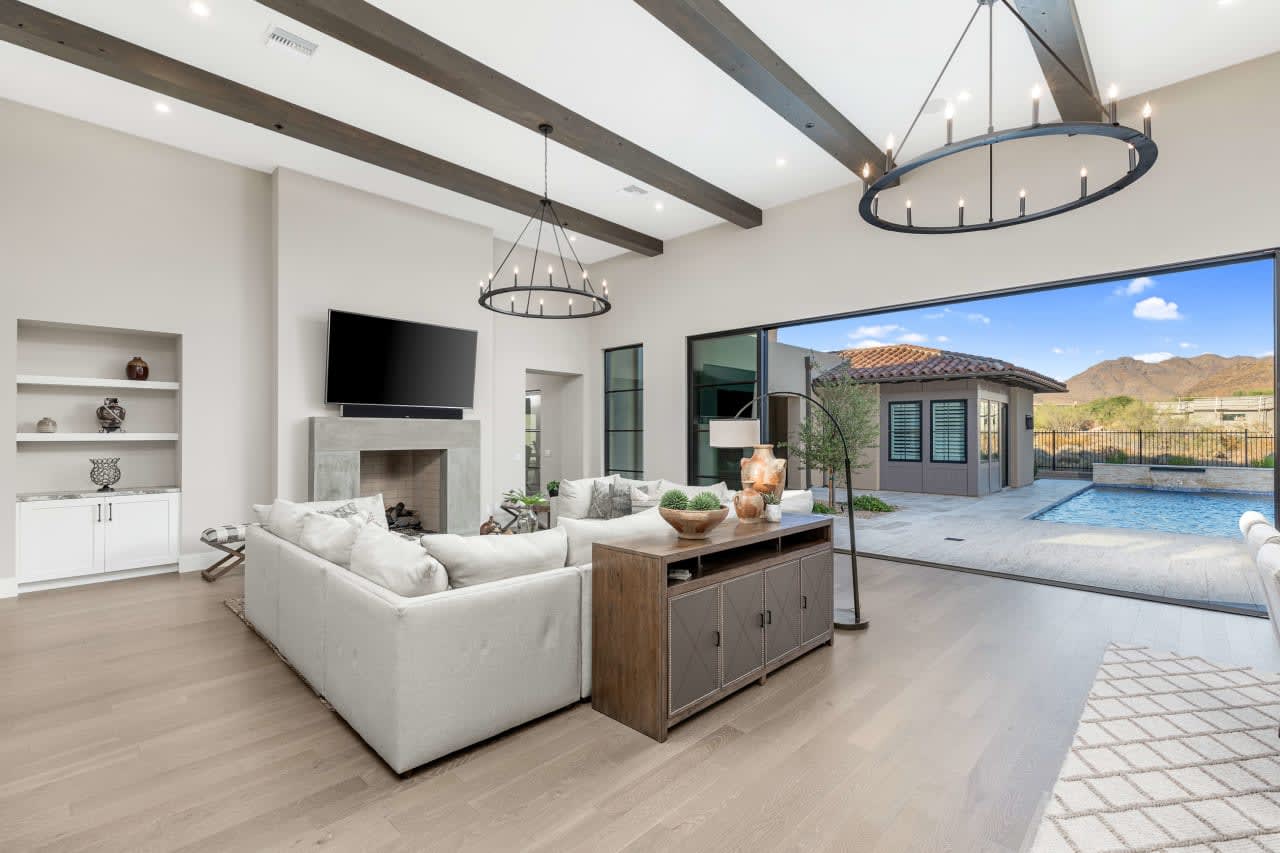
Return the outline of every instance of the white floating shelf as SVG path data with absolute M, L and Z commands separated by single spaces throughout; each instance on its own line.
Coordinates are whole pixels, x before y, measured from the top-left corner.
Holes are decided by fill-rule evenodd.
M 153 381 L 149 380 L 139 381 L 124 379 L 110 379 L 100 378 L 18 374 L 17 385 L 99 388 L 141 390 L 172 391 L 180 390 L 180 383 L 169 381 Z
M 74 442 L 176 442 L 180 436 L 176 433 L 165 433 L 118 432 L 114 433 L 17 433 L 17 443 Z

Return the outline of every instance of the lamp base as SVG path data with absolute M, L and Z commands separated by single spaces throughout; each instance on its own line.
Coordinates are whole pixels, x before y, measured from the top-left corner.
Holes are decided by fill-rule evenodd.
M 834 618 L 833 627 L 838 630 L 864 630 L 868 628 L 870 624 L 868 620 L 859 620 L 852 609 L 842 608 L 836 608 Z

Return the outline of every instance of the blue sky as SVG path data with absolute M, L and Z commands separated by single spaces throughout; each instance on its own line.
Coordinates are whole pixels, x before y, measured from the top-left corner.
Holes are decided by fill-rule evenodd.
M 1063 380 L 1107 359 L 1129 356 L 1154 363 L 1172 357 L 1213 353 L 1226 356 L 1272 354 L 1273 263 L 1270 259 L 1105 283 L 956 303 L 947 306 L 906 310 L 780 329 L 779 341 L 821 351 L 890 343 L 913 343 L 1001 358 Z

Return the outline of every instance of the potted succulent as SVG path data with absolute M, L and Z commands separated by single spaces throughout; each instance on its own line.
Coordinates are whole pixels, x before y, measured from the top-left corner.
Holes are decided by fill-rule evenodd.
M 547 483 L 547 492 L 550 497 L 557 497 L 560 484 L 558 480 L 552 480 Z
M 762 493 L 764 501 L 764 521 L 776 523 L 781 521 L 782 517 L 781 500 L 779 495 L 772 491 Z
M 728 507 L 721 504 L 720 500 L 712 492 L 702 492 L 691 499 L 682 491 L 674 489 L 662 494 L 659 505 L 659 514 L 675 530 L 678 537 L 685 539 L 706 539 L 709 533 L 727 517 Z

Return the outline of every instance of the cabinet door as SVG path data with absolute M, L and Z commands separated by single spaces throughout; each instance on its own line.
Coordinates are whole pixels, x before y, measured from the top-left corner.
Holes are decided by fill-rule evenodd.
M 697 591 L 673 598 L 669 602 L 668 630 L 669 634 L 668 653 L 669 714 L 673 714 L 716 691 L 720 685 L 719 608 L 719 587 L 708 587 Z
M 763 599 L 763 583 L 761 574 L 755 573 L 724 582 L 721 587 L 723 685 L 729 685 L 745 677 L 758 675 L 763 667 L 764 654 Z
M 170 564 L 178 561 L 178 524 L 177 520 L 178 498 L 177 494 L 158 494 L 107 498 L 104 513 L 105 555 L 105 570 L 109 572 Z
M 833 555 L 831 551 L 801 558 L 801 569 L 802 643 L 807 643 L 822 635 L 832 627 L 834 618 L 833 585 Z
M 18 536 L 17 581 L 27 582 L 74 577 L 102 572 L 102 525 L 98 520 L 105 517 L 102 501 L 94 499 L 25 502 L 18 505 Z
M 799 646 L 801 627 L 801 598 L 800 561 L 794 561 L 766 569 L 764 575 L 765 633 L 766 663 L 771 663 Z

